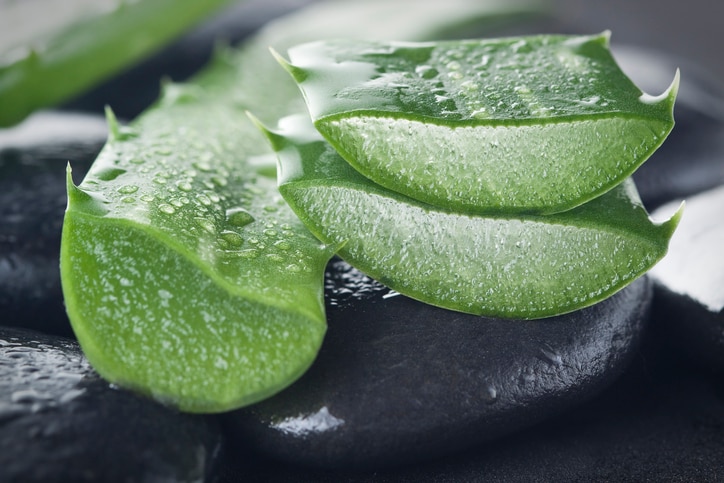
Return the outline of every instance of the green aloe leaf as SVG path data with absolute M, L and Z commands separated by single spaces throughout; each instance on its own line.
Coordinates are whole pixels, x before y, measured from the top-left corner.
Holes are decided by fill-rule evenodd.
M 673 107 L 678 85 L 678 72 L 671 87 L 657 98 L 642 93 L 617 66 L 608 48 L 608 33 L 595 36 L 540 36 L 497 39 L 415 43 L 332 40 L 299 45 L 289 50 L 290 62 L 279 59 L 300 85 L 317 130 L 360 172 L 380 185 L 421 201 L 458 210 L 482 213 L 502 210 L 526 213 L 553 213 L 568 210 L 610 190 L 635 171 L 665 139 L 673 126 Z
M 151 53 L 231 0 L 196 1 L 192 0 L 141 0 L 130 2 L 122 0 L 76 0 L 72 2 L 60 2 L 52 0 L 7 2 L 0 6 L 2 40 L 0 44 L 0 126 L 8 126 L 20 121 L 36 109 L 55 104 L 81 92 L 133 62 Z
M 488 2 L 452 0 L 444 5 L 428 1 L 415 9 L 415 24 L 401 23 L 400 17 L 379 17 L 381 11 L 417 5 L 415 1 L 379 2 L 338 1 L 316 5 L 272 24 L 238 50 L 221 52 L 216 61 L 188 84 L 166 84 L 162 99 L 128 127 L 120 126 L 109 112 L 111 136 L 86 178 L 78 187 L 68 178 L 69 203 L 64 223 L 61 251 L 61 273 L 66 307 L 76 335 L 91 364 L 105 379 L 191 412 L 218 412 L 253 403 L 291 384 L 313 361 L 325 332 L 322 273 L 334 249 L 324 247 L 302 224 L 278 193 L 275 177 L 275 157 L 263 135 L 244 114 L 247 108 L 270 120 L 303 108 L 296 86 L 268 53 L 268 45 L 281 48 L 325 35 L 388 36 L 400 31 L 410 38 L 424 37 L 471 19 L 521 8 L 517 1 L 493 10 Z
M 343 246 L 338 253 L 350 263 L 374 278 L 403 294 L 434 305 L 469 313 L 509 318 L 533 319 L 572 311 L 590 305 L 611 295 L 645 272 L 664 256 L 669 239 L 679 220 L 681 210 L 664 223 L 653 223 L 640 202 L 633 181 L 627 180 L 607 193 L 573 210 L 553 215 L 476 215 L 451 211 L 422 203 L 375 184 L 352 169 L 314 129 L 306 115 L 283 119 L 278 131 L 265 130 L 279 157 L 279 190 L 291 207 L 311 230 L 325 243 Z
M 321 276 L 332 251 L 321 246 L 287 207 L 275 189 L 274 181 L 238 164 L 237 153 L 253 149 L 253 127 L 217 99 L 204 95 L 200 85 L 184 87 L 169 85 L 158 108 L 148 112 L 130 128 L 119 128 L 111 117 L 113 135 L 81 185 L 76 188 L 68 177 L 69 202 L 63 229 L 61 261 L 62 279 L 68 313 L 78 338 L 91 364 L 108 380 L 192 412 L 216 412 L 249 404 L 277 392 L 303 373 L 315 358 L 326 329 Z

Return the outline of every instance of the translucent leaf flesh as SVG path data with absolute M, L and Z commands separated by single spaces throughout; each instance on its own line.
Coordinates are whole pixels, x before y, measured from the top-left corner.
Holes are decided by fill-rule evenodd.
M 590 305 L 611 295 L 645 272 L 665 254 L 668 241 L 680 217 L 680 211 L 664 224 L 653 223 L 638 199 L 633 181 L 628 180 L 604 195 L 568 212 L 552 215 L 475 215 L 438 208 L 416 201 L 372 183 L 354 170 L 298 116 L 286 120 L 279 132 L 267 132 L 280 158 L 279 176 L 280 192 L 308 227 L 325 243 L 342 246 L 338 253 L 351 264 L 398 292 L 434 305 L 469 313 L 510 318 L 532 319 L 568 312 Z
M 624 180 L 659 147 L 673 127 L 673 105 L 678 85 L 678 73 L 670 89 L 656 99 L 643 93 L 620 71 L 608 49 L 608 35 L 587 37 L 549 36 L 423 43 L 323 41 L 300 45 L 289 50 L 290 63 L 282 62 L 300 85 L 316 127 L 356 170 L 384 187 L 437 206 L 478 213 L 501 210 L 525 213 L 553 213 L 568 210 L 604 193 Z

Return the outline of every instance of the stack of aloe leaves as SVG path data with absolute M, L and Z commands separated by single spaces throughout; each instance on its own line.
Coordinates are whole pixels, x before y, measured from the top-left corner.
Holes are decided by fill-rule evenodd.
M 189 412 L 220 412 L 255 403 L 287 387 L 311 365 L 326 333 L 322 279 L 327 261 L 335 254 L 402 294 L 451 310 L 512 319 L 548 317 L 589 306 L 620 290 L 662 258 L 681 211 L 664 223 L 651 222 L 629 176 L 663 141 L 673 126 L 672 110 L 679 77 L 661 97 L 645 96 L 618 68 L 608 50 L 607 34 L 588 37 L 544 36 L 505 39 L 410 43 L 435 37 L 474 16 L 491 15 L 490 7 L 460 0 L 443 11 L 425 3 L 414 8 L 418 19 L 406 29 L 373 15 L 340 23 L 338 16 L 325 28 L 294 30 L 287 21 L 271 26 L 237 50 L 221 50 L 212 64 L 187 84 L 166 84 L 159 102 L 127 127 L 120 124 L 108 110 L 110 138 L 83 182 L 76 186 L 68 173 L 69 202 L 63 228 L 61 272 L 67 311 L 81 347 L 96 370 L 108 380 Z M 291 56 L 280 67 L 267 46 Z M 408 42 L 353 41 L 349 38 L 393 38 Z M 311 116 L 298 114 L 305 106 L 292 78 L 300 85 Z M 348 38 L 302 45 L 315 38 Z

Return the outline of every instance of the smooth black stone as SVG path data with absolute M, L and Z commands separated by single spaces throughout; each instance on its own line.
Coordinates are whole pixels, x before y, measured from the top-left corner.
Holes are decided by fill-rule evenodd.
M 436 308 L 393 293 L 338 260 L 330 265 L 327 281 L 328 335 L 314 365 L 301 379 L 277 396 L 246 409 L 232 413 L 225 418 L 235 438 L 272 458 L 298 464 L 332 468 L 376 468 L 415 462 L 495 439 L 550 417 L 593 397 L 617 378 L 629 363 L 648 315 L 652 296 L 651 283 L 644 277 L 604 302 L 572 314 L 533 321 L 515 321 L 477 317 Z
M 106 123 L 102 117 L 67 113 L 40 112 L 12 129 L 0 130 L 0 311 L 3 315 L 3 324 L 23 327 L 59 335 L 72 336 L 72 331 L 64 310 L 59 271 L 59 255 L 62 224 L 66 203 L 66 166 L 72 164 L 74 181 L 80 181 L 106 140 Z
M 651 210 L 671 200 L 698 193 L 724 183 L 724 84 L 701 67 L 656 51 L 631 47 L 616 47 L 614 43 L 613 51 L 620 66 L 642 90 L 650 94 L 657 95 L 664 91 L 671 81 L 677 68 L 681 69 L 680 87 L 674 110 L 675 124 L 673 131 L 659 148 L 633 175 L 643 202 Z
M 724 185 L 718 188 L 687 199 L 683 217 L 671 241 L 668 255 L 650 272 L 655 283 L 655 301 L 654 310 L 657 318 L 666 329 L 672 346 L 685 351 L 709 370 L 724 370 Z M 653 216 L 664 216 L 676 209 L 676 204 L 662 206 Z
M 724 381 L 719 374 L 704 374 L 664 347 L 656 331 L 648 331 L 642 348 L 625 374 L 597 398 L 557 417 L 529 429 L 445 458 L 428 460 L 420 464 L 376 472 L 328 471 L 292 465 L 281 465 L 271 460 L 257 460 L 253 467 L 241 467 L 228 464 L 223 483 L 240 481 L 257 482 L 275 481 L 324 483 L 329 482 L 445 482 L 525 483 L 536 482 L 719 482 L 724 471 Z
M 180 414 L 155 402 L 109 386 L 91 368 L 74 341 L 17 329 L 0 328 L 0 482 L 81 482 L 202 481 L 211 477 L 221 448 L 221 433 L 215 420 L 205 417 Z

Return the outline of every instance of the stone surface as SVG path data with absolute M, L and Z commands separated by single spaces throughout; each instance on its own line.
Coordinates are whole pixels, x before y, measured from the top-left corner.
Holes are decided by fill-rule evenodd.
M 669 332 L 671 345 L 687 351 L 694 359 L 701 361 L 708 370 L 724 370 L 724 185 L 718 188 L 687 199 L 683 218 L 671 241 L 668 255 L 650 272 L 655 283 L 656 316 Z M 663 216 L 675 209 L 676 203 L 661 206 L 653 216 Z
M 75 180 L 80 180 L 106 140 L 106 123 L 102 116 L 44 112 L 35 114 L 19 125 L 11 129 L 0 130 L 0 309 L 4 325 L 15 325 L 61 335 L 73 335 L 63 305 L 59 269 L 60 238 L 66 202 L 66 165 L 71 163 Z
M 0 328 L 0 482 L 62 482 L 201 481 L 210 477 L 218 459 L 221 442 L 221 433 L 215 421 L 205 417 L 180 414 L 151 401 L 111 387 L 92 370 L 75 342 L 19 329 Z
M 619 380 L 596 399 L 537 426 L 445 458 L 428 460 L 418 465 L 373 472 L 329 471 L 282 464 L 258 458 L 253 466 L 227 465 L 222 483 L 230 483 L 242 480 L 249 482 L 298 481 L 322 483 L 343 481 L 348 483 L 367 482 L 407 482 L 446 483 L 459 481 L 493 483 L 566 482 L 719 482 L 724 472 L 724 385 L 720 374 L 705 374 L 671 351 L 664 349 L 657 333 L 653 338 L 650 330 L 640 351 L 627 371 Z
M 290 462 L 334 468 L 373 468 L 410 463 L 494 439 L 540 421 L 587 400 L 616 379 L 630 361 L 650 308 L 651 285 L 644 277 L 603 303 L 571 314 L 535 321 L 518 321 L 482 318 L 440 309 L 405 298 L 373 282 L 341 261 L 331 263 L 327 281 L 329 332 L 315 364 L 297 383 L 273 398 L 228 416 L 226 420 L 238 438 L 271 457 Z

